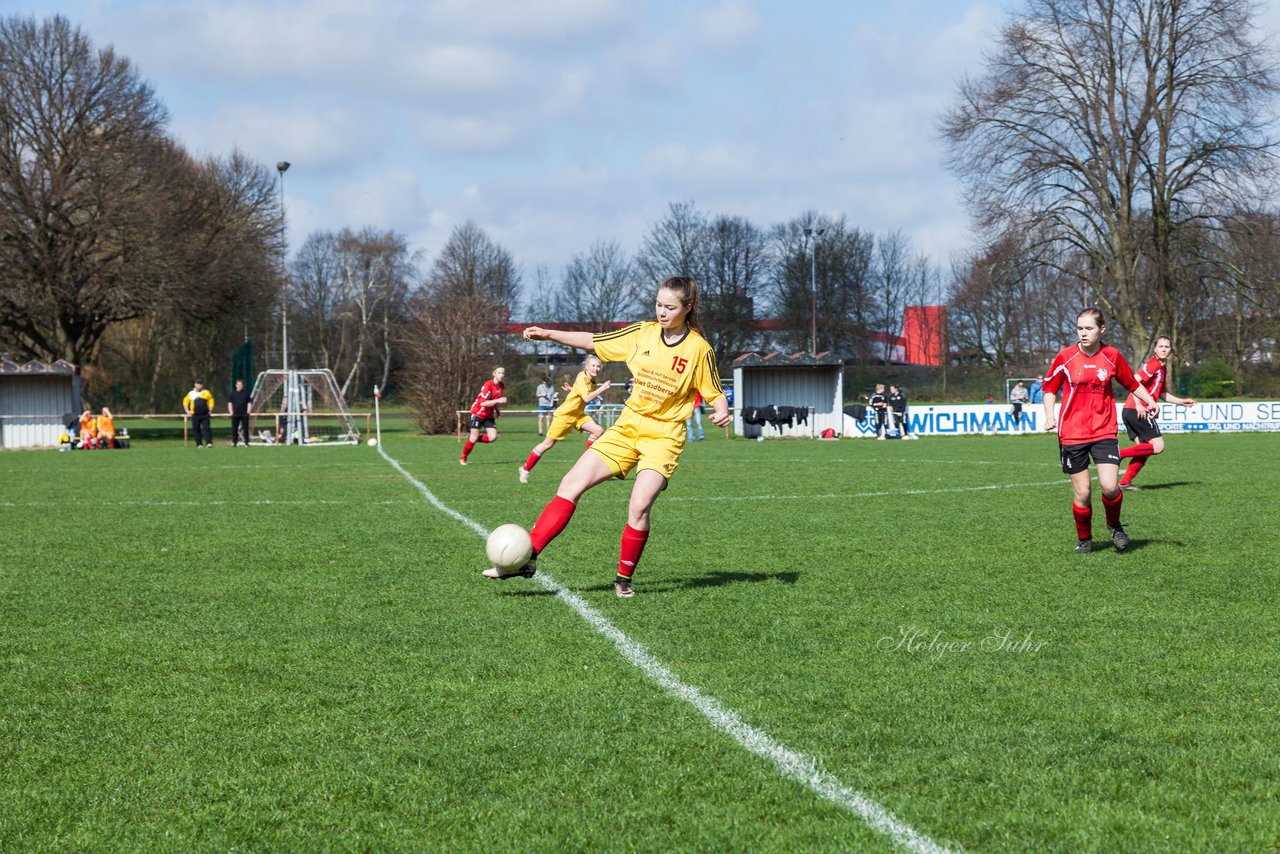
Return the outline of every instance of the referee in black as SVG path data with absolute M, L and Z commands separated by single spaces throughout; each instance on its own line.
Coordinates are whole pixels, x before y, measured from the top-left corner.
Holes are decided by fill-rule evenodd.
M 249 419 L 252 410 L 251 401 L 251 393 L 245 389 L 243 380 L 238 378 L 235 382 L 235 390 L 229 395 L 228 404 L 228 413 L 231 417 L 232 437 L 232 446 L 236 447 L 241 440 L 246 448 L 249 444 Z

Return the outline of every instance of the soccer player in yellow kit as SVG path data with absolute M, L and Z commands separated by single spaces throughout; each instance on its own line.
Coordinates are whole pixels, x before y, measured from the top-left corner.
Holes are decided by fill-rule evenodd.
M 611 383 L 607 381 L 597 386 L 596 381 L 603 366 L 599 357 L 591 354 L 584 362 L 583 369 L 577 376 L 565 400 L 555 411 L 548 426 L 545 439 L 532 450 L 524 465 L 519 470 L 520 483 L 527 483 L 529 474 L 545 452 L 576 430 L 588 432 L 587 448 L 605 431 L 593 418 L 586 414 L 586 406 L 610 388 Z
M 634 468 L 636 475 L 629 503 L 627 522 L 622 534 L 615 592 L 621 599 L 634 596 L 631 581 L 649 535 L 651 508 L 677 467 L 686 439 L 685 420 L 690 416 L 697 391 L 712 406 L 711 423 L 725 427 L 730 419 L 728 403 L 721 386 L 713 350 L 697 329 L 697 285 L 691 277 L 676 276 L 661 281 L 656 296 L 656 320 L 636 323 L 612 332 L 558 331 L 532 326 L 522 332 L 526 340 L 549 340 L 571 347 L 595 352 L 604 361 L 624 361 L 634 376 L 634 387 L 619 418 L 580 458 L 562 480 L 555 496 L 543 509 L 531 531 L 534 556 L 525 567 L 507 573 L 495 567 L 484 571 L 486 578 L 532 577 L 536 571 L 536 556 L 568 525 L 580 497 L 589 489 L 611 478 L 624 478 Z

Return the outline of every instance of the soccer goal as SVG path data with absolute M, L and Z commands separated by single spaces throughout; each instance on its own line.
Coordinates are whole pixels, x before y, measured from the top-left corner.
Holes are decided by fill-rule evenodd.
M 333 374 L 329 369 L 294 370 L 272 369 L 260 373 L 255 382 L 252 394 L 253 425 L 251 429 L 251 445 L 317 445 L 358 444 L 360 436 Z

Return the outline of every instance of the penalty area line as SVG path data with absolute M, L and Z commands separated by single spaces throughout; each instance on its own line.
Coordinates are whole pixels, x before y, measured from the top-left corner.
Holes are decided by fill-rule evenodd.
M 639 643 L 633 640 L 598 611 L 541 569 L 532 579 L 576 612 L 596 631 L 615 645 L 623 658 L 646 674 L 650 680 L 670 694 L 694 707 L 715 729 L 728 735 L 753 754 L 774 764 L 784 777 L 804 785 L 814 793 L 860 817 L 867 826 L 889 838 L 899 846 L 918 854 L 950 854 L 948 849 L 900 820 L 881 804 L 845 784 L 821 768 L 815 759 L 785 747 L 763 731 L 744 722 L 737 713 L 695 687 L 684 682 Z M 489 532 L 484 526 L 451 508 L 379 446 L 377 452 L 434 507 L 486 539 Z

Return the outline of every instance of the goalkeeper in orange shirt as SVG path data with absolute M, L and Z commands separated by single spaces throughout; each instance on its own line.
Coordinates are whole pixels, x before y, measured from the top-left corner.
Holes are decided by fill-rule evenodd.
M 597 386 L 596 381 L 604 365 L 596 355 L 590 355 L 586 359 L 563 403 L 557 408 L 551 418 L 544 440 L 533 449 L 526 461 L 519 470 L 519 481 L 527 484 L 529 474 L 544 454 L 558 442 L 576 430 L 588 433 L 587 448 L 605 431 L 592 417 L 586 414 L 586 407 L 609 388 L 612 384 L 607 381 Z
M 484 571 L 485 578 L 532 577 L 536 572 L 536 558 L 567 526 L 583 493 L 604 482 L 636 471 L 623 532 L 614 586 L 617 597 L 633 597 L 632 578 L 650 533 L 650 511 L 676 469 L 687 437 L 685 424 L 698 392 L 713 407 L 709 420 L 717 426 L 726 426 L 730 419 L 728 404 L 719 380 L 714 351 L 699 332 L 697 318 L 698 292 L 694 279 L 678 275 L 660 282 L 655 301 L 656 320 L 635 323 L 615 331 L 595 334 L 585 331 L 555 331 L 531 325 L 522 332 L 526 340 L 550 340 L 569 347 L 595 352 L 602 360 L 625 362 L 636 380 L 619 420 L 588 448 L 562 480 L 554 498 L 545 506 L 530 532 L 534 557 L 521 569 L 505 572 L 495 567 Z

